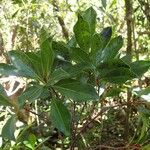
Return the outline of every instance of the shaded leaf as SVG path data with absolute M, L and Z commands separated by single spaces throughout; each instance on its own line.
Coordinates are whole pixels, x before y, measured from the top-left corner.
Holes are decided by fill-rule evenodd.
M 131 69 L 131 71 L 137 75 L 139 77 L 140 77 L 146 72 L 147 72 L 150 67 L 150 61 L 149 61 L 139 60 L 141 61 L 136 61 L 131 63 L 130 65 Z
M 62 80 L 55 84 L 54 87 L 56 89 L 63 95 L 76 101 L 82 102 L 83 101 L 94 100 L 98 100 L 99 97 L 94 88 L 95 87 L 93 87 L 89 84 L 80 83 L 79 81 L 69 79 L 65 79 L 63 80 Z
M 43 91 L 43 86 L 39 85 L 34 85 L 30 87 L 29 87 L 19 96 L 18 101 L 20 107 L 22 107 L 26 101 L 27 99 L 31 104 L 34 100 L 38 99 Z
M 15 141 L 15 137 L 14 134 L 16 127 L 16 116 L 11 116 L 7 121 L 5 125 L 3 126 L 2 131 L 2 137 L 4 138 L 8 138 L 6 139 L 11 140 Z
M 6 96 L 7 96 L 7 94 L 3 86 L 0 84 L 0 94 Z
M 110 60 L 99 64 L 98 68 L 100 79 L 101 79 L 108 82 L 120 84 L 124 83 L 128 80 L 132 79 L 136 77 L 135 74 L 130 71 L 130 67 L 120 59 L 112 59 L 114 60 Z
M 90 61 L 88 54 L 81 49 L 79 48 L 73 48 L 72 50 L 72 54 L 71 55 L 73 60 L 77 62 L 89 63 Z
M 113 88 L 111 89 L 106 93 L 106 97 L 110 97 L 119 96 L 120 92 L 121 92 L 123 91 L 119 88 Z
M 70 134 L 71 130 L 71 116 L 67 108 L 62 102 L 55 99 L 56 100 L 52 100 L 51 107 L 51 116 L 52 122 L 56 128 L 65 134 L 66 136 L 70 136 L 71 132 Z
M 105 74 L 101 74 L 101 76 L 100 76 L 102 80 L 112 83 L 121 84 L 125 83 L 127 80 L 131 80 L 131 79 L 135 78 L 135 76 L 129 69 L 125 68 L 114 68 L 116 69 L 111 69 L 111 70 L 106 72 Z
M 3 106 L 12 106 L 12 104 L 10 100 L 7 96 L 3 95 L 4 93 L 1 94 L 0 92 L 0 105 Z

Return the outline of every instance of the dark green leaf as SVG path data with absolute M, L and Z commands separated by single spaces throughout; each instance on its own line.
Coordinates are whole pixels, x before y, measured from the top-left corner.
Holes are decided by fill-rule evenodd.
M 6 96 L 7 96 L 7 94 L 3 86 L 0 84 L 0 94 Z
M 150 61 L 146 61 L 142 60 L 141 61 L 137 61 L 133 62 L 130 64 L 131 70 L 131 71 L 137 75 L 139 77 L 140 77 L 146 72 L 147 72 L 150 67 Z
M 3 95 L 4 93 L 1 94 L 0 92 L 0 106 L 12 106 L 12 104 L 10 100 L 7 96 Z
M 112 59 L 116 58 L 114 57 L 116 56 L 123 45 L 123 40 L 121 36 L 119 36 L 111 40 L 109 44 L 107 46 L 103 51 L 102 53 L 101 60 L 106 61 Z
M 25 53 L 28 57 L 30 59 L 33 70 L 35 71 L 38 76 L 40 76 L 41 79 L 42 77 L 42 66 L 40 65 L 41 63 L 40 52 L 39 51 L 37 52 L 27 52 Z
M 99 34 L 95 34 L 92 38 L 91 48 L 92 60 L 94 60 L 96 63 L 97 64 L 101 61 L 101 57 L 103 49 L 106 47 L 110 40 L 112 33 L 112 29 L 111 27 L 107 27 L 105 28 L 104 28 L 102 32 Z
M 105 81 L 112 83 L 121 84 L 125 83 L 127 80 L 131 80 L 131 79 L 135 78 L 135 76 L 129 69 L 125 68 L 121 67 L 123 68 L 119 67 L 121 68 L 114 68 L 114 69 L 112 68 L 111 70 L 107 70 L 104 74 L 101 74 L 100 78 Z
M 105 10 L 107 5 L 106 1 L 107 0 L 101 0 L 102 4 L 102 5 L 104 8 Z
M 43 86 L 39 85 L 34 85 L 30 87 L 29 87 L 19 96 L 18 101 L 20 107 L 22 107 L 26 101 L 27 99 L 31 104 L 34 100 L 38 99 L 43 91 Z
M 110 97 L 119 96 L 120 92 L 121 92 L 123 91 L 119 88 L 113 88 L 111 89 L 106 93 L 106 97 Z
M 88 22 L 84 20 L 82 16 L 79 14 L 78 16 L 78 20 L 74 27 L 74 30 L 73 28 L 75 35 L 75 39 L 76 37 L 77 42 L 81 49 L 82 49 L 86 52 L 89 53 L 90 44 L 91 38 L 90 28 Z
M 28 77 L 36 79 L 38 78 L 37 74 L 35 73 L 31 66 L 31 62 L 27 55 L 20 51 L 10 51 L 9 54 L 11 58 L 12 62 L 17 69 L 18 69 L 19 73 L 20 74 L 25 77 Z
M 89 84 L 80 83 L 79 81 L 69 79 L 65 79 L 63 80 L 62 80 L 55 84 L 54 87 L 56 89 L 63 95 L 76 101 L 82 102 L 83 101 L 94 100 L 98 100 L 99 97 L 94 88 L 95 87 L 93 87 Z
M 41 46 L 40 44 L 41 52 L 41 63 L 43 71 L 42 70 L 43 74 L 43 78 L 46 79 L 48 78 L 51 71 L 52 65 L 53 65 L 54 57 L 54 53 L 52 47 L 52 40 L 51 38 L 47 38 L 47 35 L 45 30 L 42 30 L 41 39 L 40 38 L 41 42 Z
M 2 137 L 4 138 L 8 138 L 6 139 L 11 140 L 15 141 L 15 137 L 14 134 L 16 127 L 16 116 L 11 116 L 11 119 L 10 117 L 4 126 L 3 125 L 2 132 Z
M 51 75 L 50 82 L 50 84 L 58 83 L 57 82 L 62 79 L 69 78 L 70 76 L 70 74 L 63 69 L 62 68 L 58 68 L 60 69 L 56 69 Z
M 62 102 L 55 99 L 56 100 L 52 100 L 51 107 L 51 116 L 52 122 L 56 128 L 62 132 L 67 136 L 70 136 L 71 132 L 70 134 L 71 130 L 71 116 L 68 110 L 65 105 L 64 106 Z
M 73 48 L 72 50 L 72 54 L 71 54 L 73 61 L 81 63 L 89 63 L 90 61 L 88 54 L 81 49 L 79 48 Z
M 118 84 L 126 82 L 126 81 L 131 79 L 135 77 L 135 75 L 130 71 L 130 67 L 120 59 L 112 59 L 114 60 L 110 60 L 99 64 L 98 69 L 100 77 L 100 78 L 108 82 L 114 83 L 118 83 Z
M 94 35 L 96 23 L 96 17 L 97 15 L 95 10 L 91 7 L 87 9 L 84 13 L 83 18 L 88 22 L 90 29 L 91 36 L 93 33 Z
M 0 73 L 1 75 L 10 76 L 8 75 L 20 76 L 21 74 L 19 72 L 14 66 L 2 63 L 0 65 Z

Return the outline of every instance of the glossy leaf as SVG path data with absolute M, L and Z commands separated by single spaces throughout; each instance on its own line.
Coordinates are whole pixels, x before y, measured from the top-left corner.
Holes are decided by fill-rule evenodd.
M 43 71 L 43 78 L 47 79 L 49 75 L 50 74 L 54 59 L 54 53 L 52 47 L 52 39 L 47 37 L 47 34 L 45 30 L 42 30 L 41 39 L 40 38 L 41 42 L 41 46 L 40 44 L 41 52 L 41 63 Z
M 106 61 L 112 59 L 116 58 L 114 57 L 116 56 L 123 45 L 123 40 L 121 36 L 119 36 L 111 40 L 109 44 L 107 46 L 103 51 L 102 53 L 101 60 Z
M 93 33 L 94 35 L 96 23 L 96 17 L 97 15 L 95 10 L 91 7 L 87 9 L 84 13 L 83 18 L 88 22 L 90 29 L 91 36 Z
M 102 54 L 102 53 L 105 47 L 106 47 L 110 40 L 112 33 L 112 28 L 110 27 L 106 27 L 106 29 L 105 27 L 99 35 L 98 33 L 93 35 L 92 39 L 91 48 L 91 55 L 93 62 L 94 60 L 97 65 L 101 60 Z
M 78 16 L 78 20 L 76 24 L 75 25 L 73 30 L 74 30 L 75 37 L 77 42 L 81 49 L 82 49 L 86 52 L 89 53 L 90 43 L 91 38 L 90 27 L 87 21 L 86 22 L 80 14 Z
M 18 70 L 21 75 L 25 77 L 28 77 L 36 79 L 38 78 L 37 74 L 35 73 L 31 66 L 31 63 L 27 55 L 20 51 L 10 51 L 9 54 L 11 58 L 12 62 L 14 65 Z
M 16 116 L 11 116 L 7 121 L 5 125 L 3 126 L 2 131 L 2 137 L 4 138 L 8 138 L 6 139 L 11 140 L 15 141 L 15 137 L 14 134 L 16 127 Z
M 59 92 L 63 95 L 74 100 L 75 101 L 83 102 L 84 101 L 94 100 L 98 100 L 98 95 L 95 90 L 92 86 L 88 84 L 80 83 L 81 82 L 74 80 L 68 79 L 64 80 L 66 79 L 62 80 L 54 85 L 54 88 L 58 90 L 58 92 Z
M 137 61 L 133 62 L 130 64 L 131 70 L 131 71 L 137 75 L 139 77 L 140 77 L 146 72 L 147 72 L 150 67 L 150 61 L 146 61 L 142 60 L 141 61 Z
M 67 136 L 70 136 L 71 132 L 70 134 L 71 130 L 71 116 L 67 108 L 61 101 L 54 99 L 53 101 L 52 99 L 51 108 L 51 116 L 52 122 L 56 128 L 62 132 Z
M 0 66 L 0 74 L 2 75 L 9 76 L 10 75 L 19 76 L 22 74 L 18 72 L 20 71 L 16 70 L 18 69 L 16 68 L 12 65 L 4 64 L 6 63 L 1 63 Z

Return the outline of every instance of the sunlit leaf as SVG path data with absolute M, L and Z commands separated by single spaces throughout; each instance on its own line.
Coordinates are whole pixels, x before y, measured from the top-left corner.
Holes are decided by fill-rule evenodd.
M 97 15 L 95 10 L 91 7 L 87 9 L 84 13 L 83 18 L 88 22 L 90 29 L 91 36 L 93 33 L 94 35 L 96 24 L 96 17 Z
M 75 39 L 76 37 L 77 42 L 81 49 L 82 49 L 86 52 L 88 53 L 89 51 L 90 46 L 91 34 L 90 27 L 87 21 L 86 22 L 80 14 L 78 16 L 78 20 L 74 27 L 74 30 L 73 28 L 75 35 Z
M 54 53 L 52 47 L 52 39 L 49 37 L 47 37 L 47 34 L 45 30 L 43 29 L 42 28 L 41 38 L 40 36 L 41 44 L 40 46 L 41 50 L 41 63 L 43 71 L 43 78 L 47 80 L 51 71 L 52 65 L 53 65 L 54 57 Z

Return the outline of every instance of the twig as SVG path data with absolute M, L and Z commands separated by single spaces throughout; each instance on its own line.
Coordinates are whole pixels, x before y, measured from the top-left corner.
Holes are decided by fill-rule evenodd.
M 121 104 L 113 106 L 103 107 L 101 110 L 96 116 L 86 123 L 85 124 L 78 133 L 74 139 L 74 140 L 71 145 L 70 148 L 72 150 L 74 150 L 72 148 L 74 145 L 77 139 L 77 138 L 85 129 L 87 127 L 98 117 L 101 115 L 103 115 L 101 114 L 112 108 L 120 106 L 127 105 L 127 103 L 123 104 L 119 105 Z

